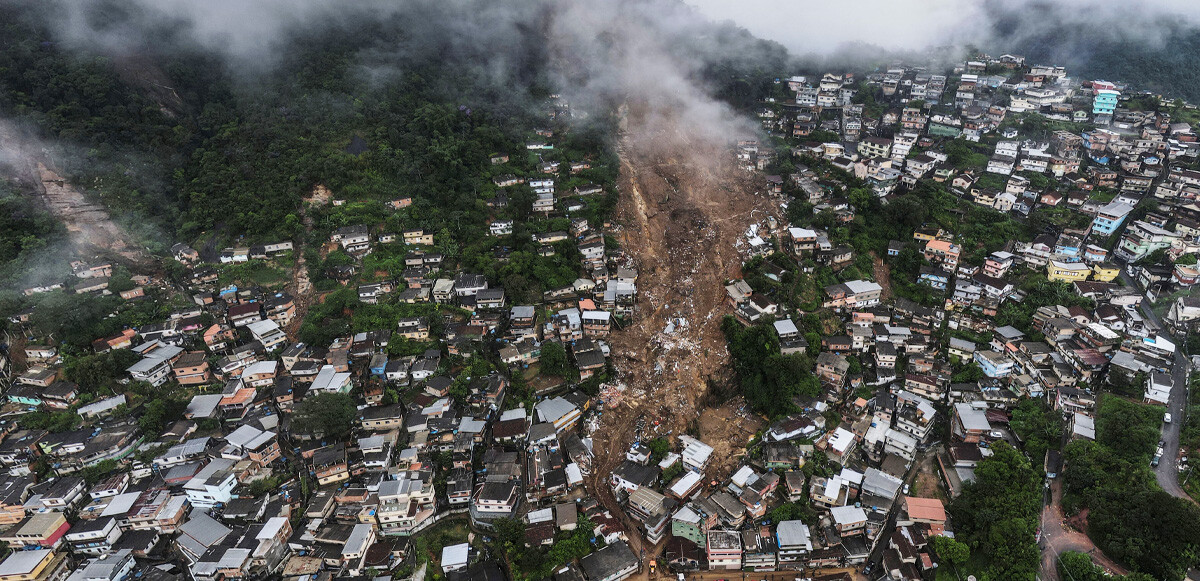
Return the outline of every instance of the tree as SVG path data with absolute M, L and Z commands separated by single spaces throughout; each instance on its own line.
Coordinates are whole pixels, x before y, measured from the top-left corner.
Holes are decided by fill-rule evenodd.
M 961 566 L 966 563 L 970 555 L 970 548 L 965 544 L 953 538 L 938 535 L 931 539 L 935 552 L 941 562 L 948 563 L 956 567 Z
M 293 430 L 319 438 L 343 438 L 349 435 L 354 422 L 358 415 L 354 401 L 349 395 L 337 393 L 321 393 L 314 396 L 306 397 L 296 408 L 292 422 Z
M 64 374 L 67 379 L 77 384 L 84 390 L 90 392 L 113 385 L 126 374 L 125 370 L 139 359 L 138 355 L 129 349 L 115 349 L 105 353 L 71 358 L 64 368 Z
M 811 505 L 806 502 L 801 503 L 793 502 L 784 502 L 784 503 L 768 512 L 768 517 L 772 522 L 776 523 L 793 520 L 799 520 L 810 525 L 816 525 L 819 519 L 817 514 L 814 510 Z
M 565 348 L 561 342 L 555 341 L 547 341 L 541 346 L 540 363 L 540 368 L 541 372 L 549 375 L 561 376 L 566 375 L 569 365 Z
M 1109 575 L 1105 569 L 1093 563 L 1090 555 L 1077 551 L 1065 551 L 1059 555 L 1058 566 L 1060 577 L 1071 581 L 1151 581 L 1155 578 L 1145 573 L 1131 573 L 1127 575 Z
M 1026 399 L 1021 401 L 1013 411 L 1010 426 L 1016 434 L 1021 439 L 1030 458 L 1035 462 L 1043 458 L 1047 450 L 1060 448 L 1064 422 L 1061 414 L 1039 399 Z
M 650 441 L 649 445 L 651 452 L 651 462 L 656 464 L 662 460 L 670 451 L 670 444 L 667 438 L 659 437 Z
M 965 485 L 962 492 L 951 504 L 950 511 L 958 528 L 958 538 L 983 555 L 990 564 L 988 571 L 991 578 L 1033 581 L 1038 571 L 1038 550 L 1034 534 L 1039 521 L 1041 504 L 1040 479 L 1028 460 L 1019 452 L 1006 443 L 1000 442 L 991 447 L 993 454 L 977 464 L 975 480 Z
M 525 525 L 520 519 L 503 518 L 495 520 L 492 526 L 496 532 L 496 543 L 511 560 L 518 560 L 525 551 Z
M 140 428 L 144 434 L 154 437 L 162 433 L 168 424 L 183 418 L 183 415 L 187 408 L 187 402 L 173 398 L 151 400 L 145 407 L 143 414 L 138 420 Z

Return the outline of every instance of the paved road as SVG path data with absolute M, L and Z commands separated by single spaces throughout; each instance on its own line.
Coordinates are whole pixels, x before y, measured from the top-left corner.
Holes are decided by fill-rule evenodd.
M 710 571 L 685 573 L 685 581 L 793 581 L 798 578 L 808 578 L 816 576 L 845 573 L 850 574 L 855 581 L 866 581 L 869 577 L 863 574 L 859 568 L 823 568 L 821 569 L 806 569 L 802 571 L 744 572 L 739 570 L 725 571 Z M 667 572 L 656 576 L 650 581 L 673 581 L 677 578 L 674 574 Z
M 1190 364 L 1180 344 L 1173 363 L 1172 376 L 1174 385 L 1168 401 L 1168 409 L 1173 421 L 1162 425 L 1163 454 L 1159 464 L 1155 469 L 1156 480 L 1161 487 L 1175 497 L 1190 499 L 1178 482 L 1178 464 L 1181 430 L 1184 419 L 1185 405 L 1188 398 L 1188 372 Z
M 1143 314 L 1150 322 L 1154 327 L 1160 330 L 1164 328 L 1161 319 L 1152 311 L 1150 302 L 1145 297 L 1144 292 L 1140 296 L 1139 307 Z M 1128 273 L 1127 266 L 1121 268 L 1118 275 L 1126 287 L 1140 290 L 1140 288 Z
M 1174 386 L 1168 401 L 1168 410 L 1174 421 L 1162 425 L 1163 454 L 1159 466 L 1155 468 L 1156 480 L 1163 489 L 1174 496 L 1191 500 L 1178 483 L 1178 463 L 1180 438 L 1186 402 L 1188 398 L 1188 377 L 1190 369 L 1190 362 L 1181 342 L 1177 342 L 1177 348 L 1172 367 L 1172 375 Z M 1154 328 L 1160 331 L 1165 329 L 1160 318 L 1153 312 L 1149 301 L 1142 295 L 1139 305 L 1140 309 Z M 1126 286 L 1133 288 L 1139 288 L 1128 274 L 1126 267 L 1120 270 L 1120 277 Z

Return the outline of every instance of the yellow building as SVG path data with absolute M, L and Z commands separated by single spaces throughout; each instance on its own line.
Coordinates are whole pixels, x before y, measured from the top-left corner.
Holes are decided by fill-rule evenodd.
M 1110 282 L 1119 276 L 1120 268 L 1115 264 L 1104 262 L 1106 263 L 1099 263 L 1093 266 L 1093 270 L 1092 279 L 1101 282 Z
M 65 565 L 66 556 L 64 552 L 53 550 L 25 551 L 18 550 L 14 552 L 0 564 L 0 581 L 60 581 L 68 576 L 70 572 Z
M 1087 280 L 1092 271 L 1087 265 L 1080 263 L 1069 263 L 1054 261 L 1050 261 L 1048 267 L 1047 276 L 1050 281 L 1074 282 Z

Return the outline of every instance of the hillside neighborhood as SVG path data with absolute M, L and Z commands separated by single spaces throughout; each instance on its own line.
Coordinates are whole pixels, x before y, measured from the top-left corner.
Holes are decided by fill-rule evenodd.
M 719 443 L 698 427 L 678 432 L 642 414 L 628 449 L 602 450 L 593 444 L 644 394 L 628 389 L 618 337 L 639 320 L 683 302 L 693 281 L 678 281 L 679 295 L 647 295 L 644 268 L 618 240 L 632 227 L 610 212 L 621 189 L 612 158 L 570 145 L 572 104 L 553 94 L 522 148 L 487 154 L 487 190 L 475 200 L 490 218 L 470 227 L 487 241 L 465 253 L 459 234 L 422 223 L 429 206 L 408 196 L 373 205 L 336 191 L 308 200 L 296 240 L 248 240 L 229 247 L 196 240 L 173 242 L 164 269 L 138 271 L 102 255 L 78 259 L 68 280 L 24 288 L 23 297 L 90 295 L 120 298 L 121 326 L 78 345 L 39 324 L 45 306 L 22 307 L 9 318 L 0 439 L 0 540 L 7 544 L 0 581 L 170 581 L 384 579 L 619 581 L 626 579 L 949 579 L 981 572 L 980 556 L 996 549 L 954 507 L 1008 495 L 993 480 L 1000 464 L 1017 490 L 1010 505 L 1033 506 L 1032 527 L 1007 529 L 1011 547 L 1041 555 L 1041 579 L 1058 579 L 1055 535 L 1088 530 L 1088 515 L 1111 510 L 1072 472 L 1118 440 L 1128 443 L 1129 463 L 1153 472 L 1158 487 L 1177 498 L 1200 497 L 1188 458 L 1195 452 L 1191 360 L 1200 332 L 1200 145 L 1197 107 L 1007 55 L 980 55 L 946 70 L 900 64 L 867 73 L 830 72 L 777 79 L 775 96 L 757 105 L 761 136 L 730 135 L 727 155 L 772 208 L 727 251 L 736 256 L 742 276 L 724 282 L 721 321 L 672 314 L 665 338 L 688 326 L 720 326 L 729 352 L 697 354 L 731 362 L 726 389 L 683 385 L 735 410 L 751 436 Z M 1096 538 L 1094 562 L 1115 574 L 1147 570 L 1137 555 L 1114 554 Z M 1108 415 L 1141 419 L 1141 430 L 1114 426 Z

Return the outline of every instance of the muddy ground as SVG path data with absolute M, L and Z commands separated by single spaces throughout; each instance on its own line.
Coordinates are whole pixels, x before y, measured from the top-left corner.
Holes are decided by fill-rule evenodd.
M 704 406 L 708 382 L 730 382 L 729 357 L 719 324 L 730 310 L 723 287 L 727 280 L 740 277 L 742 260 L 737 244 L 751 224 L 763 221 L 770 214 L 778 215 L 778 203 L 762 195 L 762 178 L 737 168 L 731 143 L 715 143 L 709 138 L 679 130 L 680 125 L 649 120 L 632 109 L 625 119 L 620 153 L 621 163 L 618 240 L 638 272 L 636 316 L 631 326 L 610 336 L 620 392 L 619 404 L 607 407 L 593 436 L 596 460 L 588 486 L 614 515 L 623 515 L 607 484 L 607 477 L 620 462 L 635 437 L 674 436 L 691 431 L 716 449 L 707 476 L 721 480 L 736 466 L 749 438 L 766 424 L 763 419 L 745 412 L 740 397 L 715 407 Z M 642 547 L 640 536 L 631 530 L 633 549 L 653 554 L 652 547 Z

